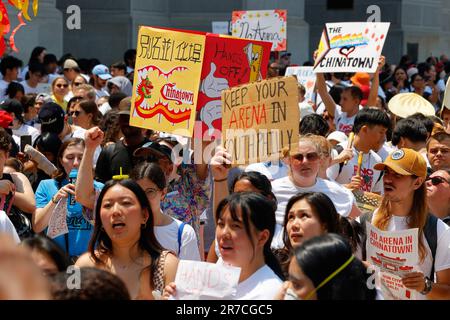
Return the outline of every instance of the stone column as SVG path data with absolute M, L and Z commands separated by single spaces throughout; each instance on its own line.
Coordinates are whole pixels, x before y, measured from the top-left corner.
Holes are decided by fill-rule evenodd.
M 34 17 L 30 3 L 29 13 L 31 21 L 24 20 L 27 25 L 18 30 L 15 37 L 16 45 L 20 52 L 13 54 L 23 60 L 25 66 L 28 63 L 29 57 L 34 47 L 39 46 L 47 47 L 47 53 L 52 53 L 59 57 L 63 51 L 62 38 L 63 40 L 63 26 L 62 13 L 56 9 L 56 0 L 39 0 L 39 6 L 38 15 Z M 11 32 L 19 23 L 17 16 L 18 10 L 5 1 L 4 2 L 7 8 L 11 25 Z

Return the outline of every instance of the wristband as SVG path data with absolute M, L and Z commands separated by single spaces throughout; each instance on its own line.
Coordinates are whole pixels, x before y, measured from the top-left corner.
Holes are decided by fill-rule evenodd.
M 227 181 L 228 178 L 226 177 L 227 178 L 219 179 L 213 179 L 215 183 L 216 182 L 220 182 Z

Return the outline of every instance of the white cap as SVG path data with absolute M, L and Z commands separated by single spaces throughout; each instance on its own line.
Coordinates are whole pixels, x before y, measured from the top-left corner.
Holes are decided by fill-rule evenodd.
M 327 140 L 334 140 L 339 142 L 337 143 L 341 143 L 344 142 L 348 140 L 348 138 L 344 132 L 338 131 L 334 131 L 327 136 Z

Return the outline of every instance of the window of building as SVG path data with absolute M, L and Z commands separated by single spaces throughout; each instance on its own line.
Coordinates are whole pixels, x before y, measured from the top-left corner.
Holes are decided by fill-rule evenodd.
M 354 9 L 354 1 L 352 0 L 327 0 L 327 10 L 345 9 L 344 10 Z

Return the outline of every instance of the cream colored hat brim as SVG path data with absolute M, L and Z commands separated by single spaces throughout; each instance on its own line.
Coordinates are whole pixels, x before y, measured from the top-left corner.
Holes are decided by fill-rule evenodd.
M 389 101 L 388 105 L 388 109 L 394 114 L 399 117 L 404 118 L 412 115 L 416 113 L 420 113 L 426 116 L 431 116 L 435 115 L 435 110 L 432 104 L 427 100 L 421 96 L 415 93 L 401 93 L 396 95 Z
M 450 76 L 448 80 L 447 79 L 446 87 L 443 100 L 443 104 L 441 113 L 444 107 L 450 110 Z

